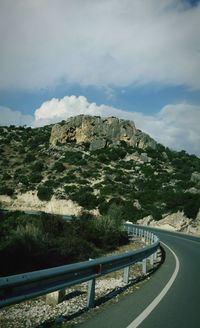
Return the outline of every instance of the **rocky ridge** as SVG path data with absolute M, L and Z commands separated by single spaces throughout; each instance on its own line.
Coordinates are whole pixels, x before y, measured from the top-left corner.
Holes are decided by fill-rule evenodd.
M 125 141 L 128 145 L 139 148 L 144 149 L 148 147 L 155 148 L 156 146 L 156 142 L 146 134 L 137 129 L 133 121 L 119 119 L 115 117 L 102 118 L 97 116 L 90 116 L 81 115 L 72 117 L 65 121 L 60 124 L 54 125 L 51 131 L 50 144 L 55 145 L 58 143 L 64 144 L 73 142 L 78 144 L 85 143 L 89 143 L 89 150 L 92 151 L 104 148 L 113 145 L 119 145 L 121 141 Z

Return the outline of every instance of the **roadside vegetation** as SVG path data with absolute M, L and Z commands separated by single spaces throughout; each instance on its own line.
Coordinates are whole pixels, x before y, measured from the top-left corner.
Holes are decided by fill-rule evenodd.
M 90 215 L 84 214 L 79 218 L 74 218 L 73 221 L 65 221 L 62 217 L 43 213 L 39 215 L 27 214 L 20 212 L 0 212 L 0 275 L 3 276 L 37 270 L 86 260 L 97 257 L 122 245 L 128 243 L 128 237 L 126 232 L 122 231 L 121 226 L 121 218 L 115 219 L 117 208 L 113 208 L 107 215 L 100 219 L 95 219 Z

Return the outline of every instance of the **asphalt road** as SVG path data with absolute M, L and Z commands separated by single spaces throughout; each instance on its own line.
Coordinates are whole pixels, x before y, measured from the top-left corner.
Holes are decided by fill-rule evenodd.
M 195 328 L 200 327 L 200 238 L 155 229 L 154 231 L 163 243 L 163 247 L 165 251 L 166 255 L 165 261 L 161 266 L 141 288 L 132 294 L 125 296 L 119 302 L 107 307 L 99 313 L 77 327 L 84 328 L 134 328 L 138 327 L 145 328 L 181 328 Z

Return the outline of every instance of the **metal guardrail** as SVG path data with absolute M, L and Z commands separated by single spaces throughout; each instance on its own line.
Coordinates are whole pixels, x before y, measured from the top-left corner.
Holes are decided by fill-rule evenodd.
M 67 287 L 88 281 L 87 307 L 94 307 L 95 289 L 95 279 L 105 274 L 125 268 L 124 273 L 124 281 L 128 282 L 128 270 L 129 266 L 141 261 L 143 261 L 143 273 L 146 274 L 146 260 L 149 256 L 151 259 L 151 265 L 155 259 L 159 244 L 159 240 L 153 233 L 145 230 L 136 228 L 133 224 L 124 224 L 124 229 L 128 231 L 129 235 L 134 236 L 143 237 L 149 245 L 141 249 L 136 250 L 113 256 L 101 257 L 96 259 L 58 267 L 20 274 L 0 278 L 0 307 L 17 303 L 29 299 L 50 293 L 55 291 L 62 290 Z

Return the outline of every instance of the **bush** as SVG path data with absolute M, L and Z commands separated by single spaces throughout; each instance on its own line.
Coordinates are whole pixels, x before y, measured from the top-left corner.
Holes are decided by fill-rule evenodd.
M 42 175 L 37 172 L 32 172 L 31 176 L 30 177 L 30 182 L 33 183 L 37 183 L 41 182 L 42 178 L 43 179 Z
M 1 186 L 0 189 L 0 193 L 1 195 L 5 195 L 12 196 L 14 193 L 14 189 L 10 187 L 5 186 Z
M 52 189 L 58 187 L 59 185 L 59 181 L 55 180 L 57 179 L 51 175 L 52 179 L 46 180 L 43 185 L 43 186 L 48 187 Z
M 71 200 L 77 202 L 78 204 L 86 209 L 90 210 L 96 208 L 96 207 L 98 204 L 98 198 L 94 195 L 93 195 L 91 191 L 93 190 L 93 189 L 89 187 L 85 187 L 83 188 L 82 188 L 72 194 L 71 194 L 70 198 L 73 199 Z
M 54 167 L 53 165 L 53 170 L 55 170 L 57 172 L 63 172 L 65 169 L 65 165 L 64 167 L 63 163 L 59 162 L 55 162 Z
M 27 153 L 27 155 L 25 157 L 24 162 L 26 163 L 30 163 L 34 161 L 35 159 L 35 155 L 31 153 Z
M 101 202 L 100 203 L 98 207 L 99 211 L 101 215 L 105 215 L 108 211 L 109 207 L 109 203 L 105 200 L 104 200 Z
M 195 219 L 197 215 L 200 208 L 200 196 L 199 194 L 195 194 L 185 193 L 185 197 L 183 206 L 184 212 L 184 213 L 188 218 Z
M 122 221 L 119 217 L 118 214 L 118 210 L 119 209 L 114 206 L 108 211 L 107 215 L 104 216 L 95 220 L 93 220 L 93 230 L 94 230 L 92 234 L 90 234 L 92 240 L 94 244 L 98 247 L 104 248 L 106 250 L 111 250 L 123 244 L 128 243 L 128 237 L 127 233 L 122 230 Z
M 32 169 L 35 171 L 40 172 L 42 171 L 44 167 L 44 163 L 40 161 L 38 161 L 35 163 L 34 164 Z
M 9 173 L 5 172 L 3 175 L 2 179 L 5 180 L 10 180 L 11 179 L 11 175 Z
M 74 183 L 78 180 L 77 179 L 76 175 L 72 172 L 67 172 L 69 173 L 62 178 L 62 182 L 69 183 Z
M 40 200 L 45 201 L 49 201 L 52 197 L 53 193 L 53 189 L 49 187 L 42 185 L 44 186 L 39 186 L 38 189 L 37 195 Z
M 113 193 L 114 187 L 113 189 L 113 184 L 108 185 L 108 184 L 104 186 L 100 189 L 100 195 L 103 196 L 112 195 Z
M 75 164 L 73 165 L 77 164 L 84 165 L 86 164 L 86 162 L 82 157 L 82 153 L 78 151 L 75 152 L 71 151 L 67 151 L 65 154 L 65 158 L 62 160 L 70 164 Z M 81 163 L 83 164 L 80 164 Z
M 30 185 L 29 184 L 29 181 L 27 177 L 28 176 L 20 175 L 18 179 L 19 181 L 20 182 L 24 184 L 26 186 Z

